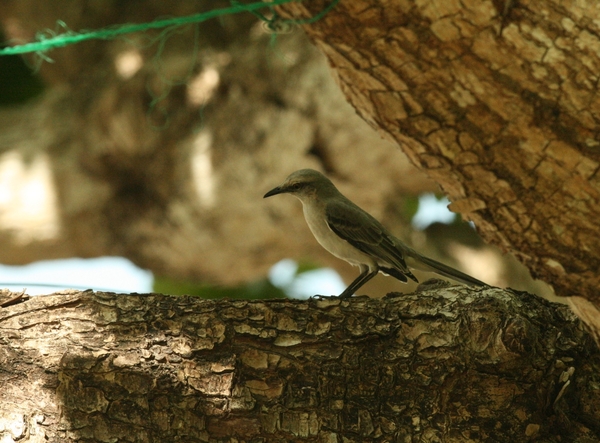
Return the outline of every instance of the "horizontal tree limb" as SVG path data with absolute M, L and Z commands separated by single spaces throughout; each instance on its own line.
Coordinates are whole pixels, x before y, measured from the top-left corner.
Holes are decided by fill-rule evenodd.
M 73 442 L 78 441 L 302 441 L 329 442 L 356 441 L 524 441 L 533 437 L 541 441 L 588 441 L 600 438 L 600 352 L 570 309 L 525 293 L 491 288 L 476 290 L 461 286 L 431 290 L 409 295 L 389 294 L 385 299 L 324 297 L 307 300 L 234 301 L 154 294 L 121 294 L 75 291 L 34 298 L 0 310 L 0 439 Z

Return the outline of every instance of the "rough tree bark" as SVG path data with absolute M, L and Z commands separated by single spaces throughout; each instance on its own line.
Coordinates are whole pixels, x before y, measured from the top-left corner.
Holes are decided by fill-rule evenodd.
M 0 439 L 4 442 L 109 442 L 120 441 L 145 442 L 473 442 L 561 441 L 588 442 L 600 440 L 600 352 L 568 309 L 527 294 L 489 288 L 476 291 L 463 287 L 449 287 L 415 294 L 391 296 L 379 301 L 364 296 L 347 300 L 327 298 L 304 301 L 209 301 L 191 297 L 75 292 L 33 298 L 20 304 L 0 309 Z
M 486 240 L 514 253 L 537 277 L 551 284 L 560 296 L 576 296 L 571 300 L 592 311 L 588 319 L 600 332 L 600 272 L 600 130 L 600 97 L 597 93 L 600 65 L 600 21 L 600 3 L 556 0 L 483 1 L 477 0 L 446 1 L 362 0 L 340 2 L 327 16 L 304 29 L 328 58 L 343 92 L 364 119 L 386 137 L 399 143 L 411 160 L 442 186 L 452 202 L 451 208 L 473 220 Z M 311 0 L 281 6 L 280 11 L 287 17 L 315 16 L 331 2 L 327 0 Z

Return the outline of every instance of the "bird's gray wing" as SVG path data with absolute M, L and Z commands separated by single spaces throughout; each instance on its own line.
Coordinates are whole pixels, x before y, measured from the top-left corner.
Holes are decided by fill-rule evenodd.
M 327 223 L 330 229 L 338 236 L 369 256 L 389 264 L 391 267 L 382 267 L 383 271 L 403 281 L 408 281 L 402 276 L 406 276 L 417 282 L 416 277 L 411 273 L 406 264 L 403 252 L 398 245 L 398 241 L 374 218 L 354 204 L 348 201 L 331 200 L 326 206 L 325 210 Z

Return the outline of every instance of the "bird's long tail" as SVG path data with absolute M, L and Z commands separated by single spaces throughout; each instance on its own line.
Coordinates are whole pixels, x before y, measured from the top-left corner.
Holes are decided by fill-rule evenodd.
M 407 251 L 407 255 L 413 259 L 414 263 L 412 263 L 414 268 L 426 271 L 433 272 L 471 286 L 490 286 L 485 283 L 467 274 L 442 263 L 424 256 L 413 250 Z

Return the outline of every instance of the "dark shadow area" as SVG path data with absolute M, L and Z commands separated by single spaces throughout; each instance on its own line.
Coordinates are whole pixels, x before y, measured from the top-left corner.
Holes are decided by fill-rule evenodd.
M 0 56 L 0 106 L 18 105 L 38 96 L 43 92 L 44 88 L 43 82 L 38 78 L 33 67 L 27 65 L 21 56 Z M 0 48 L 6 47 L 4 34 L 0 33 Z

